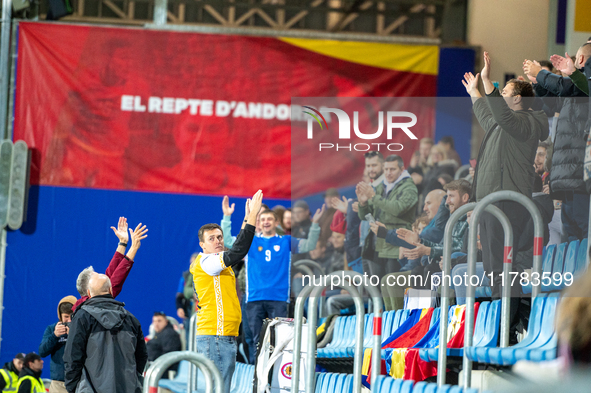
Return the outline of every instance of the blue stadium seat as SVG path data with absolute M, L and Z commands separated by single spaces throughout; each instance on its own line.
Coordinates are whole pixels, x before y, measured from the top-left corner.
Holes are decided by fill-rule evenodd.
M 175 376 L 172 380 L 166 379 L 161 379 L 158 384 L 160 387 L 168 389 L 174 392 L 185 392 L 187 387 L 187 382 L 190 362 L 183 359 L 179 364 L 177 372 Z M 232 382 L 234 384 L 234 378 Z
M 316 373 L 316 379 L 315 392 L 320 392 L 323 382 L 324 379 L 327 374 L 325 373 Z
M 588 244 L 586 238 L 581 241 L 579 248 L 579 251 L 577 255 L 576 263 L 574 272 L 574 276 L 577 277 L 584 272 L 587 266 Z
M 556 357 L 556 336 L 554 328 L 554 318 L 559 296 L 556 292 L 546 296 L 541 296 L 534 299 L 530 316 L 527 335 L 522 341 L 515 345 L 507 348 L 481 348 L 471 347 L 467 349 L 468 356 L 471 360 L 483 363 L 488 363 L 500 365 L 511 365 L 520 360 L 530 360 L 535 361 L 550 360 Z
M 557 253 L 557 249 L 556 245 L 549 245 L 543 249 L 542 264 L 542 272 L 552 272 L 552 269 L 556 253 Z M 532 286 L 530 282 L 528 285 L 522 287 L 523 294 L 528 294 L 532 293 Z M 565 245 L 567 243 L 562 243 Z
M 579 247 L 580 241 L 576 240 L 569 243 L 564 262 L 562 267 L 555 261 L 552 272 L 551 277 L 551 284 L 545 287 L 544 286 L 544 291 L 559 291 L 566 287 L 566 285 L 563 279 L 565 273 L 569 273 L 574 274 Z M 558 280 L 554 279 L 558 276 Z

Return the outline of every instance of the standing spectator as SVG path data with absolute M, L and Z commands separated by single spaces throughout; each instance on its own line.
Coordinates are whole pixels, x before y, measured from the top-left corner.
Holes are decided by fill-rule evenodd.
M 452 136 L 443 136 L 439 142 L 439 143 L 444 149 L 446 153 L 448 159 L 450 159 L 456 162 L 459 168 L 462 164 L 461 158 L 455 149 L 455 142 Z
M 188 339 L 189 325 L 189 320 L 193 314 L 195 299 L 195 291 L 193 287 L 193 277 L 189 270 L 183 272 L 179 282 L 175 301 L 177 312 L 177 316 L 182 319 L 182 322 L 186 332 L 187 337 Z M 198 253 L 194 253 L 190 258 L 190 263 L 197 257 Z
M 247 201 L 248 213 L 244 223 L 230 250 L 224 252 L 224 235 L 220 226 L 216 224 L 206 224 L 199 229 L 198 235 L 203 252 L 192 262 L 190 269 L 199 301 L 196 346 L 197 352 L 204 355 L 213 362 L 220 372 L 224 383 L 223 392 L 229 393 L 233 374 L 235 369 L 237 349 L 236 339 L 241 321 L 241 311 L 236 286 L 235 276 L 232 267 L 242 261 L 250 248 L 255 232 L 257 217 L 261 207 L 263 194 L 259 189 L 252 199 Z
M 549 133 L 547 117 L 543 111 L 536 112 L 529 110 L 534 94 L 532 87 L 529 83 L 511 79 L 500 93 L 490 80 L 490 56 L 484 52 L 484 67 L 481 72 L 486 98 L 482 98 L 478 88 L 478 73 L 475 78 L 471 73 L 466 73 L 463 84 L 472 99 L 474 112 L 480 124 L 486 132 L 480 148 L 473 184 L 473 192 L 477 201 L 494 192 L 502 190 L 512 190 L 531 199 L 534 176 L 534 161 L 539 141 L 547 138 Z M 484 213 L 480 220 L 480 235 L 482 246 L 484 268 L 487 274 L 493 273 L 492 292 L 492 299 L 500 299 L 504 255 L 503 230 L 499 221 L 492 214 Z M 524 206 L 516 202 L 502 201 L 494 204 L 504 212 L 511 222 L 515 244 L 519 245 L 530 215 Z M 517 284 L 512 287 L 511 311 L 512 317 L 517 316 L 520 302 L 521 286 Z M 513 265 L 514 271 L 518 271 L 518 267 Z M 514 328 L 518 321 L 513 320 Z
M 51 355 L 50 368 L 50 377 L 52 381 L 49 387 L 50 393 L 65 393 L 66 391 L 64 384 L 64 364 L 63 359 L 64 351 L 68 336 L 69 330 L 68 326 L 71 322 L 72 309 L 77 300 L 74 296 L 65 296 L 58 304 L 57 310 L 58 322 L 52 324 L 47 327 L 43 335 L 42 341 L 39 347 L 39 356 L 44 357 Z
M 384 223 L 387 229 L 402 228 L 410 228 L 414 221 L 416 206 L 418 201 L 417 188 L 404 167 L 404 163 L 401 157 L 397 155 L 389 155 L 384 162 L 384 181 L 375 188 L 364 182 L 357 183 L 356 192 L 359 202 L 359 217 L 364 221 L 367 214 L 372 214 L 375 220 Z M 384 239 L 377 239 L 372 235 L 367 235 L 365 249 L 369 246 L 373 246 L 375 240 L 375 254 L 371 260 L 371 274 L 381 278 L 387 273 L 397 272 L 401 269 L 398 260 L 398 247 L 386 243 Z M 367 245 L 368 241 L 373 244 Z
M 292 222 L 291 219 L 292 214 L 291 212 L 291 208 L 287 208 L 284 213 L 283 216 L 283 220 L 282 218 L 281 224 L 284 230 L 286 235 L 291 235 Z
M 25 356 L 22 369 L 19 375 L 19 380 L 17 386 L 17 393 L 40 393 L 46 391 L 43 381 L 41 379 L 41 375 L 44 362 L 38 354 L 31 352 Z
M 26 355 L 23 353 L 18 353 L 12 361 L 5 363 L 4 367 L 0 371 L 2 378 L 0 378 L 0 391 L 5 392 L 14 392 L 17 390 L 17 386 L 20 373 L 23 367 L 24 359 Z
M 319 221 L 325 210 L 325 206 L 317 210 L 312 220 L 312 224 L 307 239 L 297 239 L 290 236 L 279 236 L 276 232 L 277 219 L 274 212 L 270 210 L 265 210 L 260 213 L 260 218 L 262 231 L 261 236 L 255 237 L 248 252 L 245 266 L 246 270 L 246 295 L 245 304 L 247 321 L 255 344 L 259 342 L 259 334 L 264 318 L 287 317 L 287 304 L 290 298 L 291 264 L 291 252 L 303 253 L 313 250 L 316 246 L 320 232 Z M 254 349 L 249 348 L 250 356 L 254 355 Z M 269 275 L 271 269 L 273 274 Z
M 285 230 L 283 227 L 283 217 L 286 210 L 285 206 L 279 205 L 275 205 L 271 210 L 275 212 L 275 213 L 278 218 L 277 233 L 280 235 L 286 235 Z
M 419 145 L 419 150 L 414 152 L 409 165 L 409 169 L 420 168 L 420 172 L 423 176 L 429 169 L 428 161 L 432 146 L 434 145 L 433 139 L 429 138 L 421 138 Z
M 124 283 L 133 265 L 135 256 L 140 246 L 140 240 L 146 238 L 148 229 L 140 223 L 135 230 L 129 229 L 132 235 L 133 240 L 132 245 L 126 255 L 123 255 L 127 247 L 127 243 L 129 238 L 127 219 L 124 217 L 119 217 L 118 228 L 111 227 L 119 241 L 116 251 L 105 273 L 113 281 L 113 294 L 115 298 L 121 291 Z M 81 298 L 77 300 L 73 307 L 73 312 L 88 299 L 87 292 L 87 286 L 90 279 L 95 272 L 92 266 L 82 270 L 77 279 L 76 286 Z
M 64 358 L 65 368 L 65 385 L 68 392 L 103 392 L 142 393 L 142 376 L 148 357 L 140 322 L 124 308 L 124 304 L 114 299 L 112 286 L 109 278 L 102 274 L 94 274 L 88 284 L 88 299 L 75 314 L 71 324 L 70 335 L 65 348 Z
M 155 333 L 153 338 L 147 342 L 148 361 L 154 361 L 159 357 L 167 353 L 181 350 L 181 342 L 179 334 L 169 322 L 166 316 L 163 312 L 154 312 L 152 323 L 154 327 Z M 177 371 L 178 367 L 178 363 L 175 363 L 168 368 L 161 378 L 168 379 L 168 371 Z
M 292 211 L 292 236 L 296 238 L 304 238 L 304 239 L 308 237 L 308 232 L 312 224 L 309 207 L 307 203 L 303 200 L 299 200 L 295 202 Z
M 328 239 L 332 234 L 331 227 L 332 220 L 334 215 L 337 210 L 332 206 L 332 199 L 340 197 L 339 191 L 335 188 L 329 188 L 324 194 L 324 198 L 326 210 L 323 214 L 318 223 L 321 229 L 320 235 L 318 241 L 318 246 L 326 246 Z
M 583 91 L 576 86 L 571 78 L 562 77 L 542 69 L 540 65 L 530 61 L 524 64 L 524 71 L 537 82 L 533 84 L 536 95 L 543 97 L 554 97 L 549 100 L 545 100 L 545 104 L 551 111 L 560 113 L 557 122 L 550 176 L 550 191 L 553 199 L 562 200 L 562 223 L 570 241 L 577 239 L 581 240 L 588 237 L 589 195 L 586 189 L 583 177 L 583 169 L 585 156 L 587 125 L 589 110 L 588 92 Z M 585 63 L 591 56 L 591 44 L 585 44 L 578 49 L 574 66 L 583 72 Z

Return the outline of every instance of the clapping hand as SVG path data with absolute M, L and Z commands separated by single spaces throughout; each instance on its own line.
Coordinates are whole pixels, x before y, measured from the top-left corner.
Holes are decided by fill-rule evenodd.
M 110 227 L 114 232 L 117 237 L 119 238 L 120 242 L 127 244 L 129 239 L 128 230 L 128 226 L 127 219 L 124 217 L 119 217 L 118 225 L 117 229 L 114 227 Z
M 344 197 L 343 195 L 342 200 L 337 197 L 333 197 L 331 200 L 331 207 L 336 209 L 340 211 L 345 214 L 347 214 L 348 206 L 349 202 L 345 196 Z
M 462 82 L 468 94 L 472 95 L 473 94 L 480 94 L 478 90 L 478 80 L 479 76 L 478 72 L 475 77 L 471 72 L 468 72 L 464 74 L 464 79 Z
M 396 233 L 400 239 L 412 244 L 417 243 L 419 240 L 419 235 L 412 231 L 404 228 L 400 228 L 396 230 Z
M 375 234 L 377 235 L 378 234 L 379 226 L 386 228 L 385 224 L 375 221 L 377 222 L 373 222 L 369 223 L 371 231 Z
M 249 215 L 248 221 L 253 225 L 256 223 L 256 219 L 261 208 L 262 204 L 263 194 L 262 190 L 258 190 L 253 196 L 247 203 Z
M 555 68 L 564 74 L 570 76 L 576 69 L 574 64 L 570 56 L 566 52 L 564 57 L 557 55 L 553 55 L 549 58 Z
M 523 70 L 524 72 L 533 83 L 533 80 L 537 81 L 536 77 L 542 69 L 541 65 L 537 61 L 533 61 L 529 60 L 526 59 L 523 64 Z

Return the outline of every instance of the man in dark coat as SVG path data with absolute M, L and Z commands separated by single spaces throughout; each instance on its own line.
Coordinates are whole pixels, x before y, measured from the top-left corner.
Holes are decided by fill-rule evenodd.
M 110 280 L 106 275 L 96 274 L 89 280 L 89 298 L 74 315 L 64 353 L 65 377 L 65 385 L 68 393 L 93 393 L 97 392 L 142 393 L 142 375 L 148 357 L 140 322 L 124 308 L 124 304 L 115 300 L 112 295 L 112 288 Z
M 152 339 L 147 342 L 148 360 L 153 361 L 159 357 L 167 353 L 181 350 L 181 343 L 180 336 L 169 321 L 163 312 L 155 312 L 153 318 L 152 324 L 156 333 Z M 175 363 L 166 370 L 169 371 L 177 371 L 178 367 L 178 363 Z M 162 377 L 164 379 L 168 378 L 168 372 L 165 372 Z

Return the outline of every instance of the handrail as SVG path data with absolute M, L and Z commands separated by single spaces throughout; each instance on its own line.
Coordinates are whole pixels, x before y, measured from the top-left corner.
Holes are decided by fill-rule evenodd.
M 531 199 L 517 192 L 504 190 L 487 195 L 477 204 L 472 216 L 472 224 L 475 229 L 478 225 L 483 211 L 488 209 L 489 204 L 504 200 L 513 201 L 522 204 L 532 215 L 534 223 L 534 237 L 532 278 L 535 273 L 541 278 L 544 225 L 538 208 Z M 466 299 L 465 330 L 465 337 L 464 344 L 465 348 L 472 345 L 472 334 L 474 326 L 474 287 L 468 282 Z M 474 275 L 477 247 L 477 232 L 472 230 L 469 234 L 468 255 L 468 277 Z M 463 369 L 464 373 L 464 387 L 469 388 L 471 384 L 472 361 L 467 358 L 467 351 L 464 351 Z M 501 323 L 501 346 L 508 346 L 508 321 L 505 326 Z M 509 301 L 511 285 L 503 285 L 503 308 L 505 305 L 505 301 Z M 504 265 L 511 263 L 513 255 L 513 248 L 505 249 Z M 532 299 L 539 295 L 540 291 L 541 279 L 539 279 L 537 284 L 532 286 Z M 509 284 L 508 275 L 505 274 L 508 266 L 503 266 L 504 284 Z M 503 309 L 502 321 L 508 319 L 509 310 Z
M 375 286 L 369 285 L 364 285 L 372 299 L 373 311 L 373 336 L 372 365 L 371 363 L 372 371 L 370 385 L 375 386 L 376 378 L 381 375 L 381 356 L 382 334 L 382 322 L 383 306 L 381 293 Z M 356 276 L 363 277 L 361 273 L 350 270 L 340 272 L 343 274 L 354 277 Z M 363 279 L 361 284 L 364 284 Z
M 196 336 L 197 330 L 196 326 L 197 322 L 197 312 L 189 319 L 189 341 L 187 344 L 187 350 L 191 352 L 196 352 Z M 197 389 L 198 382 L 198 378 L 197 367 L 190 363 L 187 381 L 187 391 L 192 392 Z
M 461 178 L 461 176 L 460 176 L 462 172 L 463 171 L 470 168 L 471 166 L 470 164 L 467 164 L 460 166 L 456 171 L 454 175 L 454 180 L 457 180 Z
M 309 285 L 304 288 L 296 300 L 294 320 L 294 340 L 292 370 L 291 392 L 299 392 L 299 384 L 301 357 L 301 343 L 302 339 L 304 303 L 307 297 L 311 297 L 309 309 L 307 355 L 307 366 L 305 382 L 305 392 L 313 392 L 315 388 L 316 340 L 315 329 L 317 322 L 317 310 L 318 300 L 327 285 L 315 286 Z M 339 286 L 349 292 L 353 298 L 356 309 L 356 340 L 355 349 L 353 393 L 361 393 L 361 375 L 363 351 L 364 315 L 364 308 L 363 301 L 356 288 L 340 282 Z M 340 272 L 336 272 L 323 277 L 323 283 L 329 282 L 330 278 Z
M 452 233 L 456 223 L 462 217 L 478 205 L 475 203 L 469 203 L 457 209 L 448 220 L 445 228 L 444 239 L 442 286 L 442 297 L 440 313 L 440 329 L 438 363 L 438 375 L 437 380 L 438 386 L 444 386 L 446 377 L 445 371 L 447 364 L 447 337 L 449 302 L 449 286 L 451 278 L 451 259 Z M 504 231 L 505 250 L 512 250 L 513 240 L 512 228 L 510 222 L 506 216 L 499 208 L 490 205 L 486 207 L 486 211 L 494 216 L 500 221 Z M 503 293 L 502 307 L 501 330 L 501 343 L 504 337 L 508 337 L 509 317 L 509 299 L 510 293 Z M 465 319 L 466 330 L 470 325 L 468 321 L 470 317 L 473 325 L 473 314 L 474 300 L 472 297 L 472 302 L 466 304 Z M 475 275 L 475 261 L 473 265 L 474 269 L 470 270 L 470 259 L 468 259 L 468 271 L 466 275 L 466 282 L 464 283 L 467 287 L 471 286 L 471 278 Z M 503 273 L 507 281 L 512 266 L 510 259 L 511 252 L 509 251 L 509 262 L 505 263 Z M 472 331 L 469 338 L 465 331 L 464 347 L 471 346 L 473 335 Z M 473 232 L 477 234 L 477 225 L 472 221 L 469 236 Z M 472 310 L 471 315 L 467 312 L 470 306 Z M 470 258 L 470 249 L 468 247 L 468 258 Z M 449 276 L 449 280 L 444 278 Z
M 212 361 L 207 358 L 202 354 L 186 351 L 174 351 L 161 356 L 151 365 L 147 371 L 142 393 L 158 393 L 158 382 L 162 375 L 168 367 L 175 363 L 185 360 L 189 361 L 194 365 L 200 368 L 206 378 L 206 393 L 211 393 L 214 391 L 217 393 L 222 393 L 223 389 L 223 383 L 220 373 Z
M 307 271 L 305 272 L 311 277 L 315 276 L 315 271 L 321 276 L 325 276 L 325 272 L 320 264 L 312 260 L 308 259 L 303 259 L 293 263 L 292 268 L 299 269 L 303 271 L 308 268 L 309 272 Z M 323 296 L 320 301 L 320 306 L 319 304 L 320 312 L 320 318 L 324 317 L 325 302 L 325 298 Z

